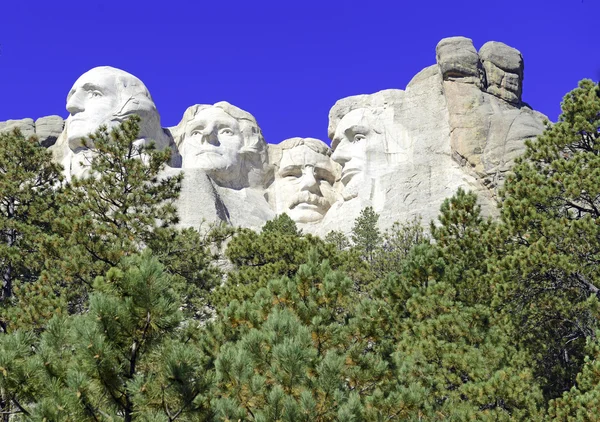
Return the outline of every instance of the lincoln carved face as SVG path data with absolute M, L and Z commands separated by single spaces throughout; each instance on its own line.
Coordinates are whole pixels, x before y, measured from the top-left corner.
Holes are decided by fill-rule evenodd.
M 292 138 L 281 143 L 282 152 L 280 161 L 275 173 L 272 189 L 277 214 L 287 213 L 295 221 L 301 223 L 309 223 L 321 220 L 336 199 L 333 187 L 339 167 L 330 159 L 330 151 L 326 144 L 318 140 L 310 138 Z
M 376 116 L 369 109 L 361 108 L 350 112 L 341 119 L 336 128 L 332 143 L 333 154 L 331 158 L 342 166 L 341 182 L 344 186 L 345 194 L 351 196 L 356 192 L 359 186 L 369 174 L 373 159 L 385 152 L 385 134 Z

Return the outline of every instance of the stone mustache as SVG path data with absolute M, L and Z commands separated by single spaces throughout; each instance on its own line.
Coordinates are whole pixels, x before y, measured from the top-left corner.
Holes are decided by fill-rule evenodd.
M 82 75 L 68 93 L 66 107 L 69 115 L 66 121 L 53 116 L 44 119 L 0 122 L 0 131 L 19 125 L 25 134 L 38 134 L 44 146 L 54 142 L 51 148 L 54 159 L 63 164 L 68 177 L 85 177 L 95 149 L 86 136 L 102 125 L 113 127 L 134 113 L 141 117 L 140 145 L 152 140 L 158 148 L 172 148 L 172 161 L 165 175 L 183 172 L 185 176 L 178 206 L 182 226 L 199 227 L 202 223 L 224 221 L 232 225 L 257 228 L 276 215 L 285 212 L 306 232 L 324 235 L 333 230 L 349 231 L 363 207 L 372 206 L 379 214 L 382 227 L 420 215 L 425 223 L 436 217 L 441 203 L 459 188 L 476 191 L 485 214 L 494 215 L 496 206 L 495 193 L 515 159 L 524 149 L 524 141 L 542 133 L 546 118 L 522 101 L 523 58 L 517 50 L 498 42 L 487 42 L 478 52 L 468 38 L 454 37 L 441 40 L 436 47 L 436 63 L 418 73 L 403 90 L 391 89 L 368 95 L 358 95 L 339 100 L 330 110 L 328 133 L 332 146 L 314 138 L 291 138 L 276 144 L 267 144 L 256 120 L 251 114 L 226 102 L 188 107 L 177 127 L 162 128 L 158 111 L 147 88 L 137 77 L 113 67 L 94 68 Z

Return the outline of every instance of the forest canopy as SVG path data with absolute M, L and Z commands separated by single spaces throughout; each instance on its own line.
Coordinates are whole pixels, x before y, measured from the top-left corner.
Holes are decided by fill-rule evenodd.
M 438 220 L 428 225 L 417 219 L 380 230 L 377 213 L 368 206 L 356 220 L 351 233 L 331 232 L 323 239 L 301 232 L 286 214 L 279 215 L 259 231 L 219 226 L 180 230 L 175 203 L 181 188 L 181 177 L 159 177 L 170 156 L 147 145 L 132 155 L 140 120 L 134 117 L 110 132 L 102 127 L 92 137 L 96 151 L 87 178 L 64 182 L 60 168 L 37 142 L 16 132 L 0 134 L 0 412 L 3 421 L 213 421 L 553 420 L 596 421 L 600 404 L 600 86 L 587 79 L 563 98 L 561 118 L 526 146 L 499 194 L 499 219 L 483 218 L 475 194 L 460 190 L 441 205 Z

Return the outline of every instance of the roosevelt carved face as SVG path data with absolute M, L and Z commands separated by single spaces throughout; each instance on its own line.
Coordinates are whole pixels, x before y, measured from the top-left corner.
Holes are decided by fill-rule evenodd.
M 336 178 L 336 172 L 335 165 L 329 156 L 317 151 L 305 144 L 301 144 L 289 149 L 283 150 L 281 160 L 275 175 L 274 186 L 276 201 L 275 207 L 278 214 L 286 213 L 296 222 L 305 223 L 314 222 L 322 219 L 336 199 L 333 188 Z M 320 143 L 322 141 L 310 140 Z M 324 149 L 328 147 L 323 143 Z
M 241 162 L 240 152 L 244 144 L 244 138 L 237 120 L 219 107 L 210 107 L 200 111 L 186 124 L 184 138 L 180 147 L 183 168 L 199 168 L 205 170 L 210 174 L 218 174 L 222 176 L 226 172 L 234 174 L 240 172 Z

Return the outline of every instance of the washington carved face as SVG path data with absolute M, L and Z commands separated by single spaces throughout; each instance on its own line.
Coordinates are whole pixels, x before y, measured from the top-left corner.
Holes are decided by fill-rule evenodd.
M 333 187 L 336 178 L 334 164 L 329 156 L 319 152 L 306 145 L 299 145 L 283 151 L 281 160 L 275 176 L 274 186 L 276 198 L 276 210 L 278 214 L 287 213 L 295 222 L 306 223 L 321 220 L 336 199 Z
M 180 147 L 183 168 L 199 168 L 205 170 L 209 173 L 214 172 L 236 172 L 241 164 L 240 152 L 244 144 L 244 139 L 238 121 L 219 107 L 210 107 L 200 111 L 186 124 L 184 138 Z
M 66 107 L 70 114 L 67 120 L 68 140 L 70 148 L 75 151 L 82 148 L 82 139 L 95 131 L 102 125 L 113 127 L 119 124 L 113 118 L 119 107 L 119 102 L 115 75 L 102 68 L 96 68 L 85 73 L 75 82 L 68 95 Z

